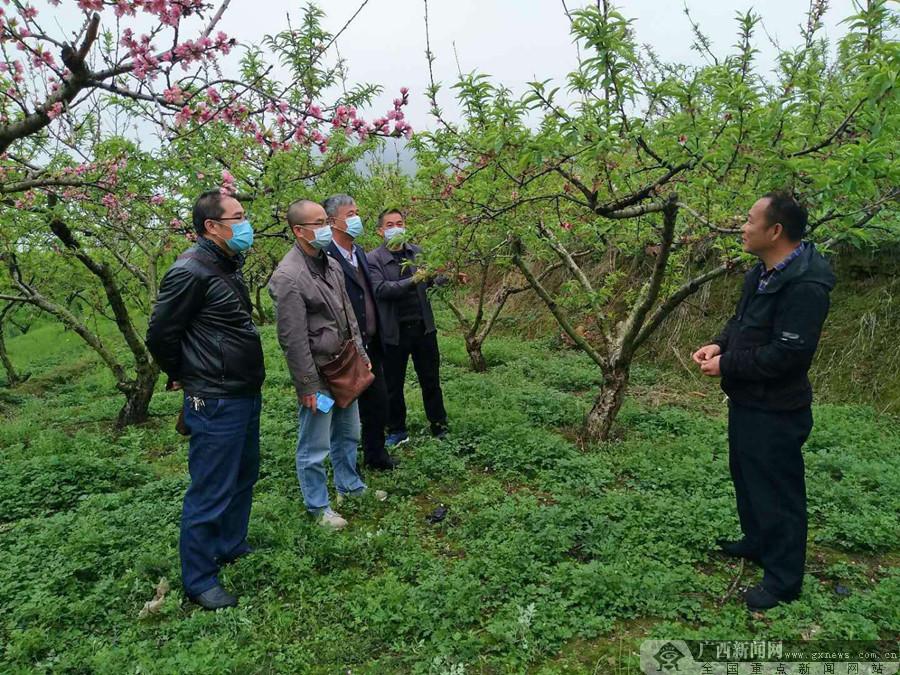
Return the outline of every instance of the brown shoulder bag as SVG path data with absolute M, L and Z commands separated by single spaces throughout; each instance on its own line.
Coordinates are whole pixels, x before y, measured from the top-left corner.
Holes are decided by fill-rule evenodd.
M 353 337 L 346 305 L 346 291 L 342 298 L 342 305 L 347 322 L 348 336 L 342 347 L 341 352 L 331 361 L 319 367 L 320 373 L 327 382 L 336 405 L 341 408 L 347 408 L 369 387 L 374 380 L 374 375 L 367 366 Z

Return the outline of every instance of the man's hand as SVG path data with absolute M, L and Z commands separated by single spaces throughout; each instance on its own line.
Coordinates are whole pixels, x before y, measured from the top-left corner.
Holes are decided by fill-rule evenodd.
M 435 274 L 422 268 L 416 269 L 416 271 L 411 278 L 412 278 L 414 284 L 424 283 L 430 280 Z
M 716 355 L 703 361 L 700 365 L 701 371 L 706 375 L 712 377 L 721 377 L 721 372 L 720 365 L 721 355 Z
M 699 365 L 701 365 L 705 362 L 721 354 L 721 347 L 716 344 L 711 344 L 702 347 L 692 354 L 692 360 Z
M 302 406 L 310 409 L 312 413 L 317 413 L 317 404 L 316 399 L 317 397 L 315 393 L 312 394 L 305 395 L 300 398 L 300 402 Z
M 170 381 L 170 382 L 167 388 L 168 391 L 178 391 L 182 390 L 182 386 L 180 382 L 178 381 Z

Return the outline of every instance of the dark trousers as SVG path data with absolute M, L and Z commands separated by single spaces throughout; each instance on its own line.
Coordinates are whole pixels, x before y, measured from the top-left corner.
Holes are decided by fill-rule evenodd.
M 729 465 L 735 489 L 738 513 L 745 540 L 759 558 L 764 569 L 763 584 L 768 591 L 784 599 L 792 599 L 800 593 L 804 573 L 807 533 L 807 512 L 804 465 L 801 449 L 810 434 L 813 423 L 811 409 L 807 407 L 796 411 L 776 412 L 752 409 L 730 403 L 729 408 Z
M 371 465 L 381 465 L 387 460 L 387 454 L 385 450 L 385 430 L 388 414 L 388 396 L 383 365 L 384 356 L 381 345 L 376 341 L 367 346 L 367 354 L 372 365 L 372 372 L 375 378 L 371 385 L 358 398 L 359 415 L 362 429 L 361 433 L 364 457 L 365 463 Z
M 404 386 L 408 361 L 411 355 L 420 386 L 426 415 L 434 433 L 447 425 L 447 415 L 444 406 L 439 374 L 440 358 L 436 333 L 425 334 L 423 322 L 412 324 L 400 324 L 399 345 L 385 347 L 384 369 L 389 399 L 389 407 L 387 428 L 389 433 L 395 433 L 406 429 L 406 404 L 404 394 Z
M 248 549 L 246 540 L 252 501 L 253 487 L 259 474 L 259 429 L 261 397 L 221 399 L 197 399 L 185 396 L 184 419 L 191 433 L 188 460 L 191 481 L 184 498 L 180 539 L 180 554 L 184 590 L 190 596 L 196 596 L 218 584 L 217 576 L 220 564 L 237 556 Z

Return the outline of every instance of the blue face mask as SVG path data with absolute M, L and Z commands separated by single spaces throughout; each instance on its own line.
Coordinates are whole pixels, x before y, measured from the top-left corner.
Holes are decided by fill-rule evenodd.
M 355 239 L 362 235 L 364 231 L 364 226 L 361 218 L 357 215 L 351 216 L 345 219 L 346 227 L 346 231 L 348 235 Z
M 405 234 L 405 227 L 388 227 L 384 232 L 384 236 L 385 242 L 389 244 L 393 243 L 393 240 L 400 238 Z
M 308 242 L 314 249 L 321 250 L 326 248 L 332 243 L 332 230 L 330 226 L 326 225 L 314 230 L 314 239 Z
M 253 229 L 249 221 L 246 219 L 232 226 L 232 237 L 226 241 L 227 246 L 233 251 L 237 253 L 244 252 L 251 248 L 254 240 L 254 234 Z

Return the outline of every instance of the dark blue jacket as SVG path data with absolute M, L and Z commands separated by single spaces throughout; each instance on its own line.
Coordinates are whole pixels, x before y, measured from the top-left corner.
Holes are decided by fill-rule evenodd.
M 364 344 L 369 345 L 369 337 L 366 333 L 367 319 L 364 291 L 360 284 L 355 270 L 338 248 L 333 241 L 326 250 L 327 254 L 339 263 L 344 273 L 346 290 L 351 303 Z M 373 286 L 370 269 L 364 249 L 360 245 L 353 243 L 353 250 L 376 309 L 376 324 L 378 328 L 378 340 L 383 343 L 383 332 L 378 311 L 378 303 Z
M 827 261 L 812 244 L 807 244 L 803 253 L 781 272 L 760 292 L 757 287 L 765 266 L 760 262 L 746 274 L 742 295 L 734 315 L 715 342 L 723 349 L 720 364 L 722 389 L 734 403 L 763 410 L 784 411 L 808 407 L 812 400 L 812 389 L 807 374 L 813 360 L 830 303 L 829 295 L 835 284 L 835 277 Z

